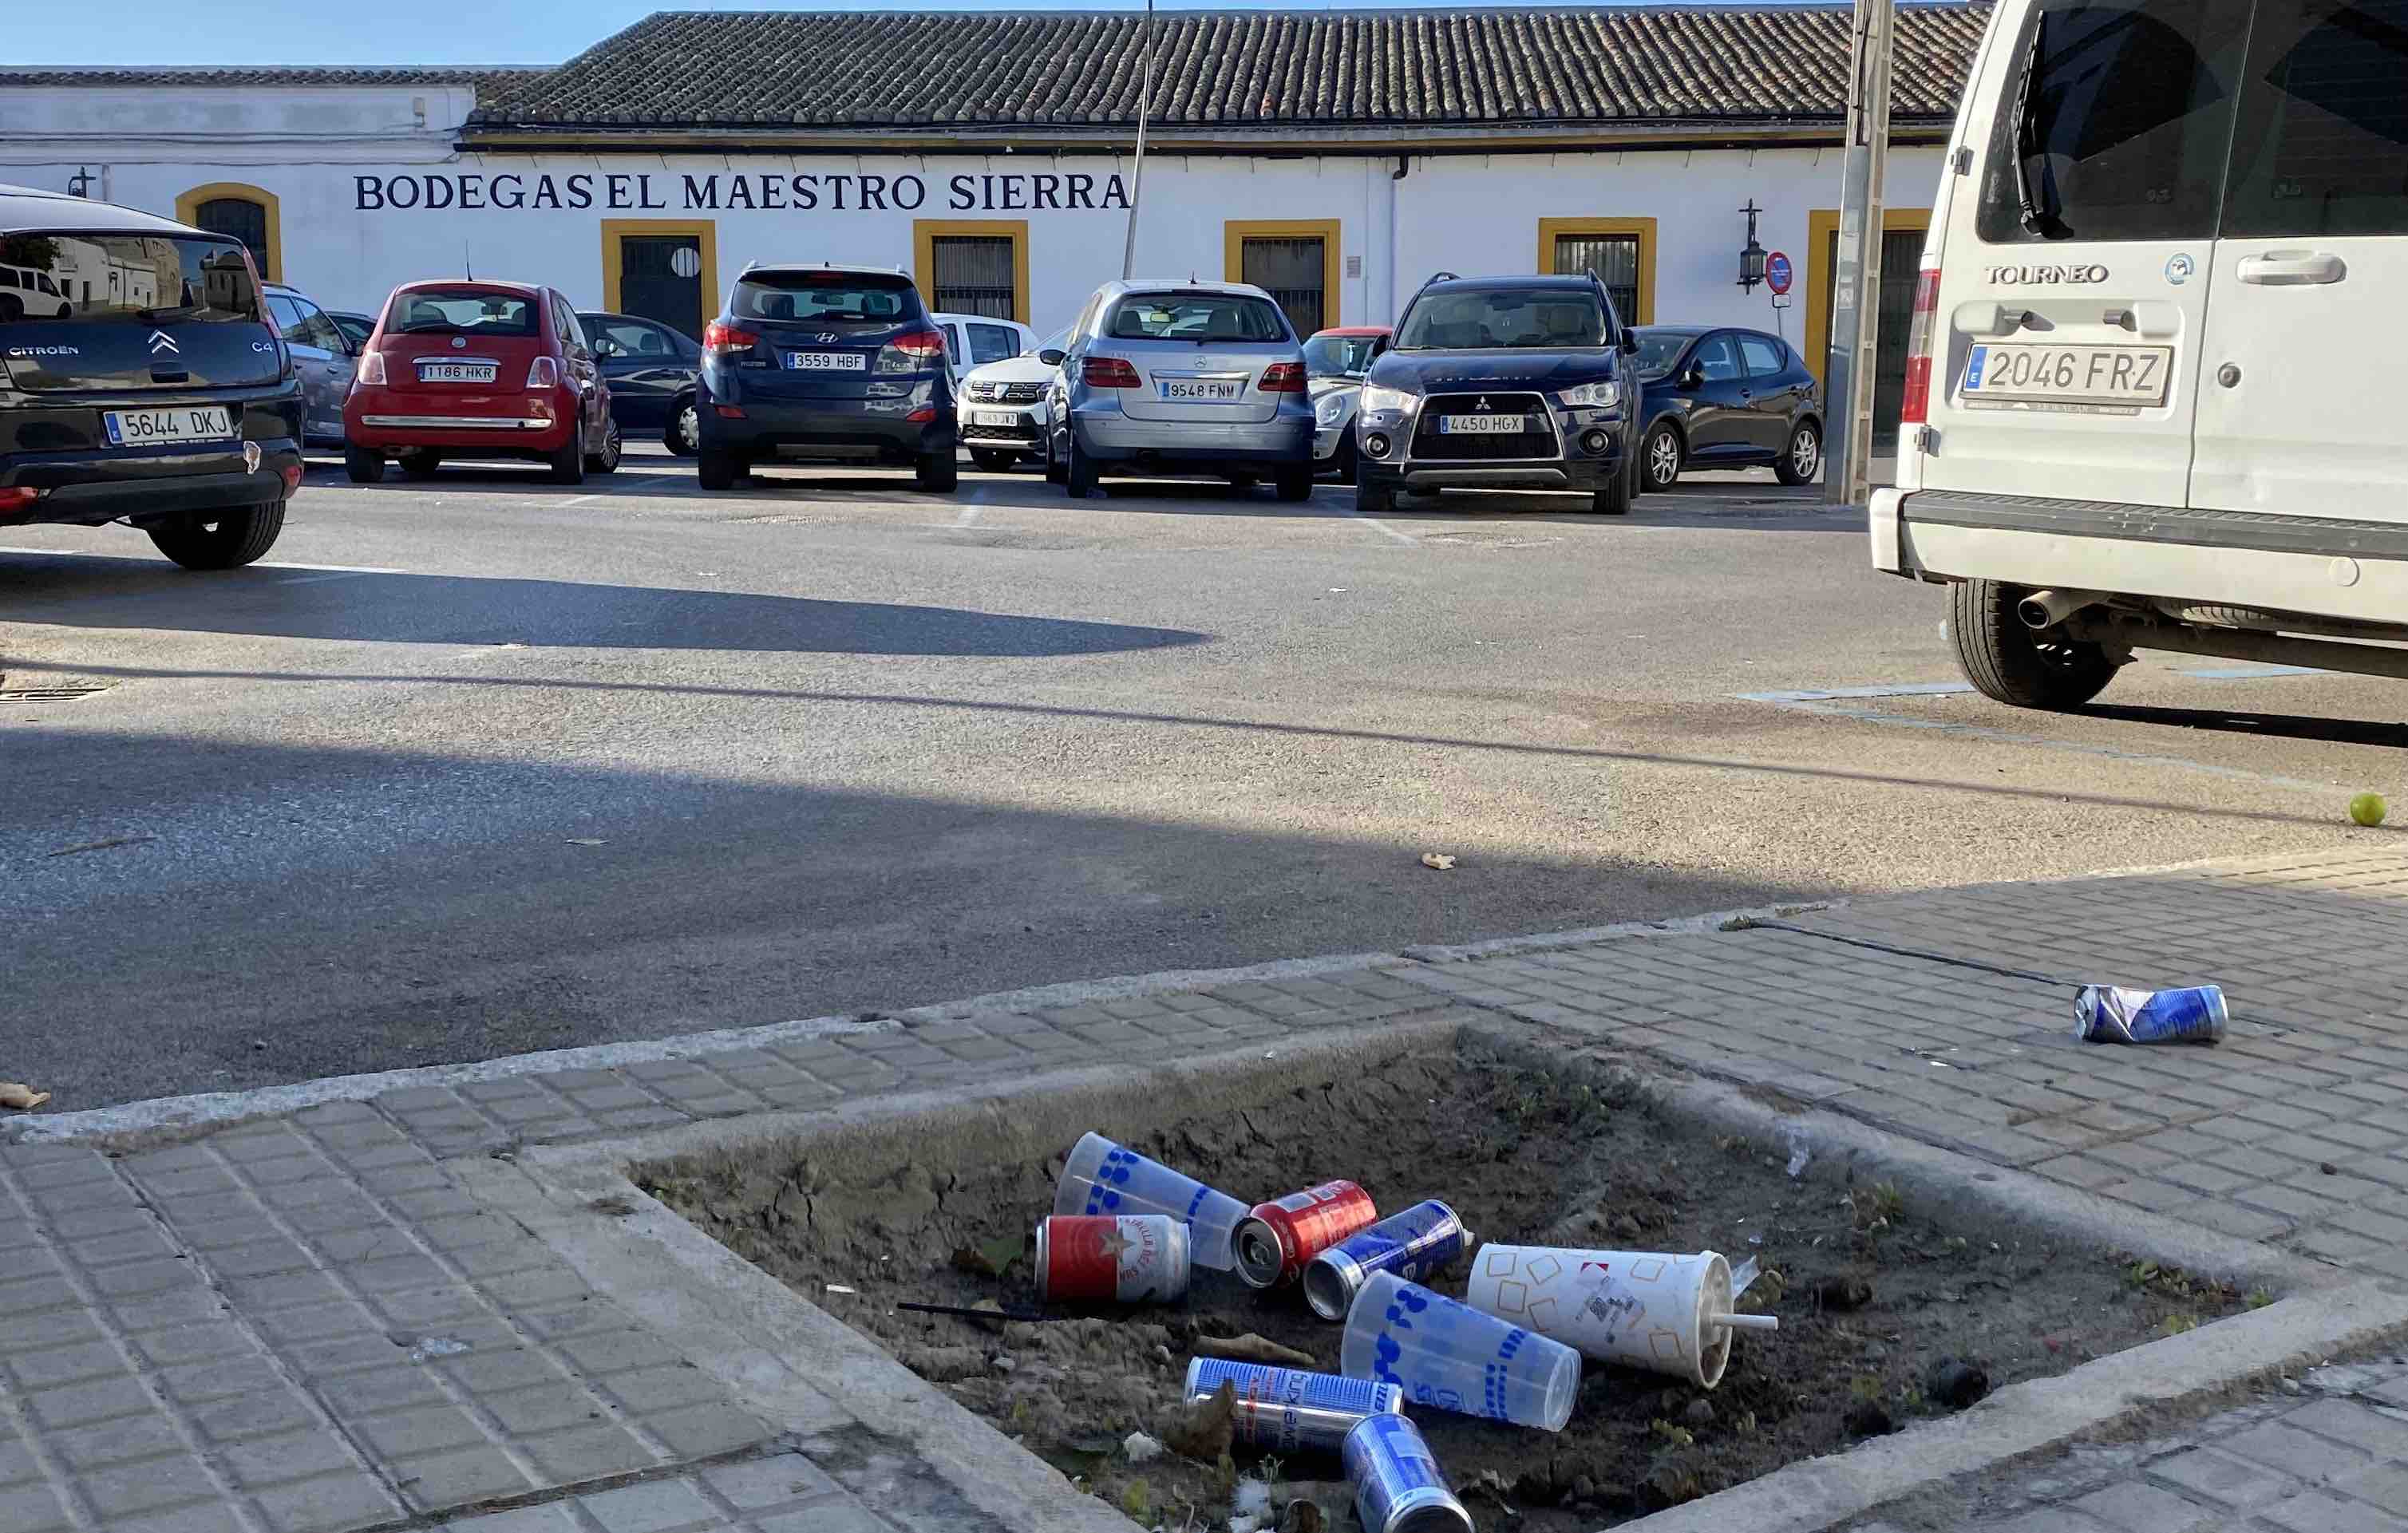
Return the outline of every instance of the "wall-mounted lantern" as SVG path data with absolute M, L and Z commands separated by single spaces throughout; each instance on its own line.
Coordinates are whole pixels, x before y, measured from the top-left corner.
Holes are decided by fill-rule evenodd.
M 1742 210 L 1747 218 L 1746 241 L 1740 253 L 1738 284 L 1746 292 L 1765 280 L 1768 252 L 1760 244 L 1757 236 L 1757 218 L 1762 210 L 1751 199 Z
M 88 198 L 91 194 L 91 187 L 97 179 L 87 169 L 79 165 L 78 170 L 68 180 L 67 189 L 68 194 L 80 198 Z

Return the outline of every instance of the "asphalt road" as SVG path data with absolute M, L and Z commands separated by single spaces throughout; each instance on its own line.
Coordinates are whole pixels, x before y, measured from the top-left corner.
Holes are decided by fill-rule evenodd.
M 1371 522 L 1334 487 L 1294 508 L 1207 486 L 1168 486 L 1074 504 L 1033 475 L 965 474 L 957 497 L 922 496 L 897 476 L 790 472 L 738 494 L 696 494 L 688 464 L 635 454 L 617 477 L 568 492 L 512 466 L 360 489 L 318 467 L 270 564 L 220 576 L 179 572 L 125 529 L 7 531 L 0 554 L 0 1075 L 53 1089 L 61 1108 L 948 999 L 1031 983 L 1488 937 L 1969 880 L 2074 872 L 2371 838 L 2342 816 L 2350 791 L 2401 786 L 2403 691 L 2391 681 L 2320 675 L 2195 676 L 2262 668 L 2149 655 L 2083 717 L 2020 714 L 1966 695 L 1749 697 L 1956 681 L 1940 630 L 1942 593 L 1870 573 L 1857 522 L 1749 475 L 1647 498 L 1627 521 L 1541 497 L 1455 496 Z

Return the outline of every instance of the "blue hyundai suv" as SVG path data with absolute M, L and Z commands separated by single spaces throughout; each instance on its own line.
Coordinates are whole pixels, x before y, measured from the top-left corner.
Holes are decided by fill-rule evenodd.
M 1386 511 L 1399 494 L 1457 488 L 1532 489 L 1587 492 L 1597 513 L 1627 514 L 1634 495 L 1636 381 L 1627 359 L 1637 350 L 1636 333 L 1622 323 L 1603 285 L 1591 274 L 1463 279 L 1441 273 L 1418 290 L 1398 324 L 1393 344 L 1371 365 L 1362 387 L 1356 426 L 1358 509 L 1368 513 Z
M 910 278 L 894 269 L 815 265 L 750 266 L 738 277 L 723 316 L 707 325 L 695 397 L 698 483 L 705 491 L 732 489 L 758 464 L 785 461 L 912 466 L 920 489 L 951 494 L 957 484 L 955 405 L 943 335 L 931 322 Z

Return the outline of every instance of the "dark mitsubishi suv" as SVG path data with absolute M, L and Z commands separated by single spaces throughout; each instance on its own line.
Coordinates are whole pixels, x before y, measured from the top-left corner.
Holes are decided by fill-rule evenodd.
M 129 208 L 19 187 L 0 191 L 0 527 L 38 523 L 97 525 L 120 520 L 146 531 L 164 554 L 191 569 L 227 568 L 255 561 L 275 542 L 302 472 L 302 386 L 279 331 L 264 314 L 257 273 L 241 243 Z

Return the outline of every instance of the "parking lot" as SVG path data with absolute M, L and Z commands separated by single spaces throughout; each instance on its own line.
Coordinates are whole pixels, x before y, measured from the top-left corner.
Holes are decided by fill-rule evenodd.
M 1205 484 L 1124 485 L 1074 503 L 1035 473 L 965 472 L 954 496 L 914 494 L 907 475 L 783 470 L 734 494 L 699 494 L 691 463 L 638 447 L 617 475 L 564 490 L 533 466 L 449 467 L 437 480 L 356 487 L 319 459 L 268 561 L 220 576 L 179 572 L 125 529 L 20 529 L 0 552 L 0 752 L 10 775 L 0 910 L 11 932 L 8 1069 L 76 1106 L 936 1000 L 1078 978 L 1484 938 L 1996 877 L 2061 873 L 2368 839 L 2342 813 L 2349 791 L 2398 787 L 2400 693 L 2392 682 L 2149 654 L 2081 717 L 2014 713 L 1962 692 L 1942 637 L 1944 594 L 1869 572 L 1859 520 L 1756 472 L 1702 476 L 1611 520 L 1570 497 L 1458 494 L 1368 519 L 1332 484 L 1296 506 Z

